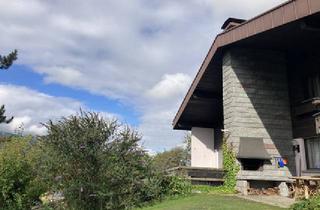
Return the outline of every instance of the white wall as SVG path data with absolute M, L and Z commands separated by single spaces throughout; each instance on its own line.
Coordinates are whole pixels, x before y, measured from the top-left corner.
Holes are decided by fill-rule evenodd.
M 204 167 L 219 168 L 219 164 L 221 167 L 221 161 L 219 161 L 219 151 L 215 150 L 214 139 L 214 129 L 206 128 L 193 127 L 192 129 L 191 150 L 191 166 L 194 167 Z

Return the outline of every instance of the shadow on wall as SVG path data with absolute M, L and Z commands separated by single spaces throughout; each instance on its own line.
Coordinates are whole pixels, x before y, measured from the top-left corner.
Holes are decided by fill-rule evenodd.
M 231 51 L 231 63 L 235 76 L 234 92 L 235 100 L 233 106 L 236 116 L 233 123 L 238 137 L 256 137 L 264 139 L 265 148 L 272 157 L 274 162 L 275 158 L 280 157 L 288 159 L 288 168 L 291 174 L 295 175 L 295 165 L 294 154 L 292 150 L 292 142 L 293 138 L 290 106 L 288 86 L 287 67 L 287 63 L 285 54 L 279 52 L 249 49 L 236 49 Z

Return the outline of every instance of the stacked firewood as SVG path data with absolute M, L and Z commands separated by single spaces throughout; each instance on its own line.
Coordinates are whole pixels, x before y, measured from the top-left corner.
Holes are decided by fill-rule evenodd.
M 296 179 L 292 186 L 293 189 L 292 196 L 297 199 L 301 199 L 305 198 L 308 199 L 311 197 L 320 193 L 320 181 L 319 177 L 296 177 Z
M 255 188 L 249 188 L 248 191 L 248 195 L 278 195 L 279 193 L 279 188 L 277 187 L 273 187 L 271 188 L 263 188 L 259 189 Z

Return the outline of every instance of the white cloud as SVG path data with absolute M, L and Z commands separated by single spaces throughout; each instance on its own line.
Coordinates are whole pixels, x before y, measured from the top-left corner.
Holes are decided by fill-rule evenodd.
M 284 1 L 285 0 L 261 0 L 257 1 L 247 0 L 187 0 L 183 1 L 179 0 L 164 1 L 158 0 L 138 0 L 134 1 L 120 0 L 116 1 L 108 0 L 67 0 L 44 1 L 38 0 L 0 0 L 0 26 L 1 34 L 0 39 L 1 53 L 5 53 L 14 48 L 19 49 L 19 63 L 30 66 L 33 70 L 44 75 L 46 82 L 62 84 L 71 87 L 81 88 L 93 93 L 120 100 L 124 103 L 131 105 L 141 113 L 141 123 L 140 127 L 144 133 L 146 144 L 152 145 L 152 149 L 156 150 L 164 145 L 171 145 L 180 143 L 181 133 L 171 130 L 171 121 L 187 89 L 187 85 L 198 69 L 216 33 L 220 32 L 220 27 L 225 19 L 229 17 L 249 18 Z
M 185 94 L 188 89 L 191 82 L 191 77 L 188 75 L 180 73 L 175 74 L 165 74 L 159 82 L 154 85 L 151 89 L 147 91 L 144 99 L 142 99 L 148 103 L 139 106 L 142 107 L 144 115 L 141 118 L 141 123 L 138 129 L 144 134 L 144 143 L 146 147 L 151 148 L 156 148 L 156 151 L 167 149 L 176 146 L 182 142 L 185 132 L 172 131 L 172 121 L 174 116 L 181 101 L 181 99 Z
M 31 0 L 25 1 L 21 0 L 15 1 L 6 1 L 2 0 L 1 2 L 0 0 L 0 5 L 1 11 L 4 16 L 10 16 L 13 14 L 20 14 L 22 17 L 23 15 L 27 17 L 32 16 L 36 16 L 43 13 L 45 11 L 43 6 L 39 1 L 35 0 Z
M 84 104 L 80 102 L 73 99 L 60 97 L 56 97 L 41 93 L 30 89 L 25 87 L 9 85 L 0 85 L 0 101 L 6 105 L 6 114 L 9 118 L 12 114 L 14 117 L 13 121 L 9 124 L 0 124 L 0 130 L 2 129 L 6 130 L 10 132 L 14 132 L 22 126 L 24 128 L 24 132 L 33 134 L 42 135 L 46 133 L 46 128 L 41 125 L 41 123 L 46 123 L 49 119 L 54 120 L 59 119 L 64 116 L 68 116 L 72 114 L 76 114 L 80 108 L 86 108 Z M 100 112 L 102 116 L 108 118 L 114 118 L 119 116 L 113 114 Z
M 83 74 L 79 71 L 75 69 L 68 67 L 51 67 L 50 69 L 46 69 L 52 71 L 50 72 L 55 72 L 55 74 L 51 74 L 49 75 L 45 78 L 45 82 L 50 83 L 54 82 L 55 81 L 59 81 L 59 83 L 64 84 L 69 84 L 76 83 L 83 78 Z
M 2 129 L 5 129 L 11 132 L 13 132 L 17 129 L 22 125 L 26 133 L 40 134 L 44 134 L 45 130 L 40 123 L 46 123 L 50 119 L 57 119 L 61 117 L 76 113 L 83 104 L 82 103 L 72 99 L 55 97 L 38 92 L 25 87 L 22 87 L 10 85 L 0 85 L 0 99 L 1 103 L 5 103 L 6 107 L 6 114 L 9 116 L 14 115 L 14 120 L 10 124 L 6 125 L 1 125 Z
M 191 83 L 191 77 L 188 75 L 180 73 L 179 73 L 171 75 L 167 74 L 163 76 L 161 81 L 156 84 L 153 88 L 147 91 L 147 95 L 153 99 L 163 99 L 167 98 L 172 99 L 170 98 L 175 98 L 180 95 L 185 93 Z

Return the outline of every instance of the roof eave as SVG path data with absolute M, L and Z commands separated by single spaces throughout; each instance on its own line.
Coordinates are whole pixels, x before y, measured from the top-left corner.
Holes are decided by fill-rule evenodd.
M 172 124 L 174 129 L 177 129 L 178 122 L 188 103 L 193 93 L 201 79 L 209 64 L 217 52 L 219 48 L 241 40 L 283 25 L 316 13 L 320 11 L 320 0 L 290 0 L 251 19 L 241 24 L 223 32 L 217 35 L 198 71 L 195 78 L 192 83 L 179 108 L 175 116 Z

